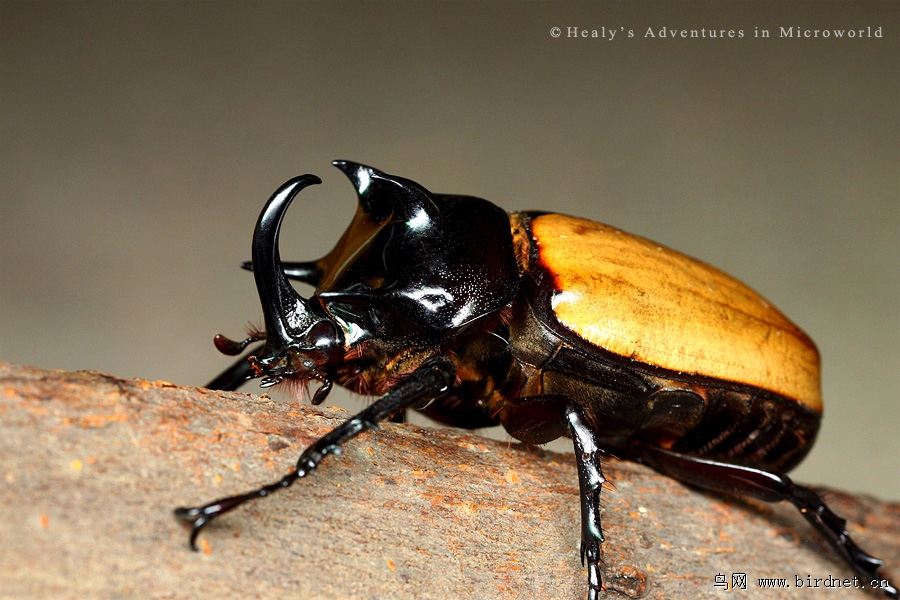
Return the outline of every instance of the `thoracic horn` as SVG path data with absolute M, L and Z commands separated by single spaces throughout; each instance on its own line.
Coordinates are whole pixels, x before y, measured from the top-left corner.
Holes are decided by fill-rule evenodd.
M 394 214 L 395 220 L 408 221 L 415 218 L 428 221 L 436 218 L 439 212 L 431 197 L 430 192 L 417 183 L 407 179 L 390 175 L 368 166 L 348 161 L 334 161 L 333 165 L 340 169 L 350 179 L 357 191 L 360 204 L 376 221 L 382 221 Z

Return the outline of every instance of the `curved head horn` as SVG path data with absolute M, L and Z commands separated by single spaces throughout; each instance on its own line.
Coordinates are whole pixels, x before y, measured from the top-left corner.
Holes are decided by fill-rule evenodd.
M 296 367 L 290 363 L 289 348 L 305 353 L 312 352 L 316 366 L 323 366 L 340 356 L 343 340 L 337 327 L 328 319 L 310 312 L 308 301 L 300 296 L 289 283 L 280 259 L 279 246 L 279 231 L 285 213 L 292 200 L 304 187 L 322 182 L 315 175 L 304 175 L 289 180 L 276 191 L 265 205 L 259 217 L 253 236 L 252 253 L 253 272 L 264 315 L 266 330 L 266 343 L 259 355 L 250 359 L 254 373 L 258 376 L 265 376 L 263 386 L 277 383 L 284 376 L 296 374 Z
M 303 331 L 311 325 L 314 318 L 309 312 L 305 300 L 299 296 L 288 282 L 281 264 L 278 244 L 280 228 L 284 215 L 293 198 L 304 188 L 310 185 L 322 183 L 320 179 L 313 175 L 303 175 L 289 180 L 276 191 L 265 205 L 259 217 L 254 233 L 252 247 L 252 260 L 254 277 L 263 309 L 268 340 L 286 342 L 292 338 L 291 332 Z

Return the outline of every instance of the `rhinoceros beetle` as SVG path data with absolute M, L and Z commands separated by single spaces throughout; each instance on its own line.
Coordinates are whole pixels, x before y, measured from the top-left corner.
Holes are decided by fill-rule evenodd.
M 287 380 L 320 383 L 312 403 L 322 403 L 335 382 L 357 393 L 382 397 L 307 448 L 290 475 L 254 491 L 193 508 L 178 508 L 175 515 L 192 525 L 191 547 L 208 521 L 250 500 L 266 496 L 311 473 L 327 455 L 339 453 L 342 443 L 411 407 L 454 427 L 479 428 L 501 423 L 514 438 L 536 446 L 565 435 L 573 439 L 579 481 L 582 518 L 581 558 L 588 571 L 588 598 L 595 599 L 601 590 L 601 452 L 647 464 L 658 471 L 701 489 L 793 503 L 864 582 L 878 581 L 881 561 L 862 551 L 849 537 L 844 522 L 814 492 L 783 475 L 807 454 L 818 430 L 822 409 L 818 351 L 806 334 L 751 289 L 717 269 L 658 244 L 599 223 L 552 213 L 506 212 L 483 198 L 433 194 L 417 183 L 353 162 L 335 161 L 356 188 L 360 204 L 349 227 L 330 254 L 311 262 L 281 262 L 278 232 L 287 207 L 302 189 L 321 180 L 310 174 L 291 179 L 276 191 L 260 213 L 253 237 L 251 267 L 263 309 L 265 327 L 239 343 L 217 335 L 214 344 L 225 354 L 238 355 L 255 342 L 264 342 L 209 384 L 209 388 L 233 390 L 248 379 L 260 378 L 263 388 Z M 311 298 L 302 298 L 289 283 L 290 278 L 316 286 Z M 897 589 L 881 578 L 883 594 L 897 599 Z

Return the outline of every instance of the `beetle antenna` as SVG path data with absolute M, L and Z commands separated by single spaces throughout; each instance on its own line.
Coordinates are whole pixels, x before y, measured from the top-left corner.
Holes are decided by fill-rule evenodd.
M 214 337 L 214 343 L 217 349 L 222 353 L 226 355 L 233 356 L 237 355 L 244 351 L 248 346 L 254 342 L 266 339 L 266 334 L 256 333 L 239 342 L 230 339 L 223 335 L 217 333 Z

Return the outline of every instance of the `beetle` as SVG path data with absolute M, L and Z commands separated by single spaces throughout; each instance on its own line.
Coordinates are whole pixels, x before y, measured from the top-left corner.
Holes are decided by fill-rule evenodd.
M 882 561 L 862 551 L 847 534 L 845 521 L 832 512 L 818 494 L 784 475 L 807 454 L 819 428 L 822 406 L 818 350 L 808 336 L 756 292 L 716 268 L 640 237 L 592 221 L 546 212 L 507 212 L 484 199 L 432 193 L 415 182 L 348 161 L 333 162 L 355 186 L 360 203 L 350 225 L 331 252 L 315 262 L 281 262 L 278 231 L 287 208 L 300 190 L 322 181 L 314 175 L 301 175 L 283 184 L 265 204 L 254 230 L 250 264 L 263 310 L 265 328 L 238 342 L 217 334 L 214 340 L 219 351 L 233 356 L 262 341 L 207 386 L 232 391 L 249 379 L 260 378 L 262 388 L 286 381 L 320 384 L 311 401 L 320 405 L 336 383 L 358 393 L 382 397 L 304 450 L 293 472 L 254 491 L 174 512 L 191 526 L 190 545 L 195 551 L 198 534 L 209 521 L 253 499 L 264 497 L 310 474 L 327 455 L 340 453 L 341 445 L 380 422 L 414 408 L 442 423 L 470 429 L 502 424 L 510 436 L 534 446 L 568 435 L 573 441 L 578 473 L 582 519 L 581 559 L 588 569 L 588 598 L 595 599 L 601 590 L 601 456 L 605 452 L 649 465 L 659 472 L 701 489 L 793 503 L 864 582 L 876 581 Z M 299 296 L 289 279 L 316 286 L 309 299 Z M 881 588 L 886 596 L 897 599 L 897 589 L 888 583 Z

